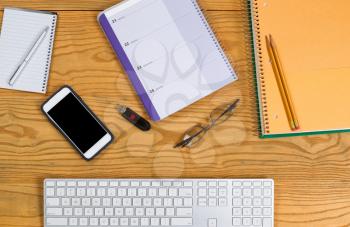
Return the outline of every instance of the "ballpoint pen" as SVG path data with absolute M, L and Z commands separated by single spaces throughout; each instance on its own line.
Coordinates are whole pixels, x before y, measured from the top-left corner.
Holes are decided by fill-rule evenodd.
M 48 33 L 49 27 L 46 27 L 41 34 L 34 44 L 24 60 L 18 67 L 14 74 L 11 77 L 8 83 L 9 83 L 10 86 L 13 86 L 16 81 L 21 74 L 24 69 L 31 59 L 36 51 L 40 46 L 42 42 Z

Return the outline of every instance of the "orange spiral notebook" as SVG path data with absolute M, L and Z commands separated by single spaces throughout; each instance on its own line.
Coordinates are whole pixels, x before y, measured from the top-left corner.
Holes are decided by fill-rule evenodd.
M 349 27 L 350 17 L 350 0 L 331 1 L 327 0 L 251 0 L 249 8 L 251 19 L 254 53 L 255 73 L 259 105 L 261 137 L 265 138 L 338 132 L 350 132 L 350 31 Z M 265 36 L 271 33 L 276 43 L 291 96 L 301 129 L 293 131 L 290 128 L 282 100 L 265 43 Z

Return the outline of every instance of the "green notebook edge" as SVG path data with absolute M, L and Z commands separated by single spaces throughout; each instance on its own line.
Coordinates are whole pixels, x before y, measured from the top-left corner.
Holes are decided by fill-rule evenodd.
M 250 39 L 251 55 L 253 70 L 252 69 L 253 75 L 254 85 L 256 93 L 256 101 L 258 120 L 259 125 L 258 126 L 259 136 L 262 140 L 263 139 L 284 138 L 289 137 L 305 136 L 318 135 L 331 134 L 344 133 L 348 133 L 350 132 L 350 128 L 348 129 L 332 130 L 326 130 L 311 132 L 290 133 L 272 134 L 264 134 L 263 131 L 262 127 L 263 121 L 261 113 L 261 106 L 259 94 L 258 79 L 257 77 L 255 49 L 254 40 L 254 33 L 252 16 L 252 1 L 254 0 L 248 0 L 247 3 L 248 18 L 249 22 Z

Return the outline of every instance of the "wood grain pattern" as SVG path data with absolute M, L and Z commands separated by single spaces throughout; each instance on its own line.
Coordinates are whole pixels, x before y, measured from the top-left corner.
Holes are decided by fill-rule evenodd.
M 17 0 L 2 0 L 0 3 L 0 9 L 7 6 L 16 7 L 24 7 L 40 9 L 47 10 L 81 10 L 86 11 L 97 10 L 101 11 L 121 1 L 119 0 L 83 0 L 85 1 L 77 0 L 57 0 L 53 1 L 49 0 L 33 0 L 29 1 Z M 212 1 L 214 0 L 199 0 L 205 10 L 242 10 L 241 5 L 239 1 L 218 0 Z
M 91 11 L 105 6 L 110 1 L 18 1 L 2 0 L 0 5 L 13 5 L 52 9 L 58 11 L 59 17 L 52 69 L 49 82 L 48 95 L 42 95 L 0 90 L 0 226 L 13 227 L 33 227 L 42 226 L 42 182 L 44 178 L 69 177 L 123 178 L 138 177 L 157 177 L 254 178 L 275 178 L 275 221 L 277 227 L 321 227 L 350 226 L 350 134 L 339 134 L 268 140 L 257 139 L 257 116 L 250 61 L 250 53 L 247 47 L 247 19 L 244 11 L 229 11 L 231 6 L 239 5 L 237 0 L 203 1 L 206 5 L 218 10 L 208 12 L 211 23 L 232 59 L 240 77 L 239 81 L 161 122 L 153 124 L 153 130 L 147 133 L 141 133 L 123 120 L 115 111 L 115 104 L 124 103 L 146 115 L 126 76 L 98 26 L 96 20 L 97 12 Z M 49 123 L 40 111 L 40 105 L 53 92 L 64 84 L 70 84 L 113 132 L 117 138 L 113 144 L 93 161 L 89 162 L 82 160 L 79 156 Z M 204 142 L 193 150 L 183 151 L 174 150 L 172 146 L 188 127 L 197 123 L 205 123 L 212 108 L 235 98 L 241 98 L 242 102 L 234 116 L 227 122 L 208 133 Z M 69 11 L 81 9 L 85 11 Z

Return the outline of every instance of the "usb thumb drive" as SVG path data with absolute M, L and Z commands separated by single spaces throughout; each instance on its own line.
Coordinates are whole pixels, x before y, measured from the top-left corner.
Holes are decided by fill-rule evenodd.
M 151 127 L 150 123 L 138 114 L 129 108 L 125 106 L 119 105 L 117 105 L 117 110 L 125 119 L 138 128 L 143 131 L 148 131 L 152 128 Z

